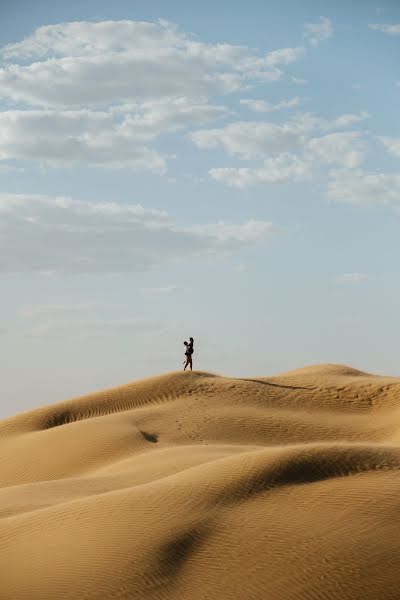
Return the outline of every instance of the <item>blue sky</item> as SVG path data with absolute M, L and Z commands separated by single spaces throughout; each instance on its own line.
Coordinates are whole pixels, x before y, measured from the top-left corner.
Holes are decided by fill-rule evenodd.
M 338 362 L 375 372 L 400 374 L 399 319 L 400 119 L 400 9 L 397 3 L 265 2 L 101 2 L 4 2 L 0 8 L 0 243 L 2 379 L 0 384 L 3 416 L 46 403 L 181 367 L 183 340 L 192 335 L 196 340 L 195 367 L 234 376 L 268 375 L 313 363 Z

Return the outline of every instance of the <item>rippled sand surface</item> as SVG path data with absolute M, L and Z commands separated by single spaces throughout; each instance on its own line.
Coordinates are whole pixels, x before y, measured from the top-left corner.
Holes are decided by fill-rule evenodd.
M 200 372 L 167 374 L 24 413 L 0 422 L 0 598 L 6 600 L 102 600 L 115 599 L 178 600 L 394 600 L 400 599 L 400 379 L 369 375 L 344 366 L 327 365 L 296 370 L 273 378 L 243 379 L 222 377 Z

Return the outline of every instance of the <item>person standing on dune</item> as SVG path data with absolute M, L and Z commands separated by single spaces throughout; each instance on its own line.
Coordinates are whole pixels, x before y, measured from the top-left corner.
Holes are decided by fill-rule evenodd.
M 186 341 L 184 341 L 185 349 L 186 347 L 185 353 L 186 359 L 183 364 L 185 365 L 184 369 L 185 371 L 187 366 L 190 366 L 190 370 L 192 371 L 192 355 L 194 351 L 193 347 L 194 343 L 194 341 L 193 337 L 188 338 L 190 339 L 189 343 Z

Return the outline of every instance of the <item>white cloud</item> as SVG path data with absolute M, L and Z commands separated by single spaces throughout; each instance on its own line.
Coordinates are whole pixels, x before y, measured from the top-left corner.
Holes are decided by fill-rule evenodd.
M 332 119 L 317 116 L 311 113 L 303 113 L 296 116 L 295 118 L 288 122 L 291 127 L 303 133 L 311 133 L 315 131 L 330 131 L 343 128 L 353 124 L 358 123 L 370 118 L 370 115 L 367 111 L 363 110 L 358 113 L 346 113 Z
M 335 280 L 337 284 L 344 285 L 348 285 L 355 284 L 359 283 L 368 279 L 367 275 L 361 273 L 355 272 L 353 273 L 345 273 L 337 276 Z
M 266 112 L 272 112 L 287 108 L 291 108 L 299 105 L 299 104 L 306 99 L 297 96 L 290 99 L 281 101 L 279 103 L 275 104 L 262 100 L 258 99 L 241 99 L 239 103 L 246 106 L 252 111 L 261 113 Z
M 244 188 L 262 184 L 267 184 L 280 183 L 291 180 L 300 181 L 310 176 L 312 171 L 312 164 L 308 161 L 302 159 L 290 153 L 282 153 L 277 158 L 266 159 L 261 167 L 257 168 L 215 168 L 210 170 L 209 175 L 213 179 L 226 184 L 231 187 Z
M 320 131 L 328 131 L 344 127 L 370 117 L 366 110 L 356 114 L 345 114 L 331 120 L 319 117 L 309 113 L 300 114 L 284 123 L 278 124 L 266 121 L 237 121 L 220 128 L 198 130 L 190 134 L 192 141 L 200 148 L 205 149 L 222 148 L 227 154 L 245 159 L 261 158 L 266 155 L 277 154 L 284 152 L 292 152 L 303 146 L 312 133 Z
M 151 287 L 141 288 L 141 293 L 147 295 L 153 296 L 169 294 L 177 290 L 177 286 L 173 285 L 167 285 L 169 286 Z
M 400 35 L 400 24 L 370 24 L 369 27 L 370 29 L 382 31 L 384 33 L 390 35 Z
M 366 151 L 366 145 L 364 141 L 360 139 L 360 132 L 341 132 L 329 134 L 321 137 L 312 138 L 308 141 L 306 147 L 306 156 L 309 152 L 310 158 L 314 158 L 326 164 L 337 164 L 346 167 L 351 168 L 359 166 L 363 162 Z
M 103 202 L 86 202 L 60 197 L 56 197 L 0 194 L 0 273 L 43 272 L 81 274 L 130 272 L 157 268 L 166 263 L 178 263 L 196 257 L 211 255 L 223 255 L 260 241 L 277 230 L 270 222 L 251 220 L 241 224 L 219 222 L 206 225 L 178 225 L 163 211 L 145 209 L 141 206 L 127 203 Z
M 118 320 L 111 315 L 120 311 L 122 305 L 104 304 L 89 301 L 76 304 L 28 304 L 20 306 L 16 313 L 22 318 L 11 333 L 20 337 L 35 339 L 69 338 L 118 335 L 125 333 L 139 335 L 143 333 L 147 334 L 165 329 L 165 325 L 145 318 L 130 315 Z
M 328 197 L 335 201 L 362 205 L 387 204 L 400 204 L 400 175 L 391 173 L 373 172 L 365 171 L 360 169 L 332 171 L 327 192 Z
M 60 338 L 64 340 L 71 338 L 81 338 L 97 336 L 106 337 L 123 334 L 130 335 L 135 334 L 135 335 L 155 333 L 159 333 L 166 328 L 164 323 L 163 323 L 139 317 L 128 317 L 121 319 L 66 319 L 52 320 L 30 327 L 17 330 L 16 334 L 26 338 L 37 339 L 47 339 Z
M 64 23 L 40 27 L 30 36 L 21 42 L 4 47 L 2 53 L 4 60 L 35 61 L 28 64 L 11 64 L 0 69 L 0 95 L 18 101 L 47 106 L 79 106 L 117 104 L 182 96 L 195 97 L 227 93 L 239 89 L 247 79 L 277 80 L 282 74 L 280 67 L 293 63 L 304 55 L 304 48 L 286 48 L 274 50 L 262 57 L 247 47 L 228 44 L 208 44 L 200 42 L 178 30 L 175 25 L 164 21 L 149 23 L 125 20 L 121 21 L 86 22 Z
M 197 185 L 198 184 L 204 183 L 205 179 L 202 177 L 200 177 L 191 173 L 187 173 L 183 175 L 183 178 Z
M 64 23 L 42 26 L 36 29 L 34 33 L 20 42 L 9 44 L 3 48 L 3 58 L 8 59 L 13 58 L 22 59 L 61 56 L 67 55 L 72 56 L 96 55 L 100 52 L 115 52 L 128 50 L 134 47 L 142 51 L 156 47 L 166 48 L 185 41 L 185 36 L 178 33 L 176 26 L 165 21 L 160 21 L 156 23 L 125 20 L 115 21 L 87 22 L 83 21 Z
M 308 82 L 306 79 L 293 76 L 291 78 L 292 83 L 299 85 L 304 85 L 308 83 Z
M 238 156 L 245 159 L 260 158 L 267 154 L 274 154 L 293 150 L 300 146 L 302 138 L 297 128 L 287 124 L 278 125 L 270 122 L 248 121 L 238 121 L 217 129 L 204 129 L 191 133 L 190 136 L 195 145 L 203 149 L 221 148 L 231 156 Z
M 382 136 L 378 138 L 390 153 L 394 154 L 395 156 L 400 157 L 400 138 L 396 138 Z
M 233 271 L 239 273 L 247 272 L 249 269 L 250 268 L 246 265 L 242 264 L 237 264 L 239 265 L 234 265 L 232 268 Z
M 277 231 L 277 228 L 273 227 L 271 223 L 263 221 L 258 221 L 252 219 L 242 224 L 234 224 L 221 221 L 214 223 L 203 225 L 194 225 L 190 226 L 190 232 L 196 236 L 205 237 L 211 240 L 218 246 L 230 248 L 231 246 L 235 247 L 244 244 L 254 243 L 268 232 Z
M 5 173 L 5 174 L 13 172 L 18 172 L 22 173 L 24 172 L 24 168 L 9 164 L 1 164 L 0 162 L 0 173 Z
M 161 135 L 194 124 L 200 125 L 229 114 L 229 110 L 222 106 L 213 106 L 203 102 L 191 102 L 184 97 L 164 102 L 147 102 L 140 105 L 124 106 L 106 111 L 76 110 L 21 110 L 0 112 L 0 160 L 15 159 L 31 160 L 52 166 L 61 166 L 84 165 L 117 168 L 123 167 L 138 170 L 148 169 L 160 173 L 166 172 L 166 158 L 148 145 Z
M 315 47 L 318 46 L 321 41 L 331 38 L 333 36 L 334 30 L 330 19 L 326 17 L 320 17 L 320 21 L 315 23 L 305 23 L 305 31 L 304 35 L 311 45 Z
M 258 121 L 239 121 L 220 128 L 198 130 L 190 134 L 192 140 L 200 149 L 221 148 L 229 155 L 247 160 L 262 159 L 264 163 L 259 167 L 218 167 L 209 170 L 209 175 L 212 179 L 225 183 L 229 186 L 243 188 L 259 184 L 278 183 L 291 180 L 298 181 L 307 178 L 318 168 L 325 165 L 334 164 L 351 168 L 358 166 L 363 162 L 366 151 L 366 145 L 359 131 L 338 132 L 317 136 L 316 134 L 347 126 L 369 117 L 368 113 L 364 111 L 358 114 L 345 114 L 331 120 L 319 117 L 309 113 L 301 114 L 292 119 L 280 124 Z
M 47 305 L 39 304 L 31 305 L 33 304 L 22 305 L 17 311 L 19 316 L 26 318 L 41 316 L 50 317 L 65 317 L 74 316 L 78 314 L 88 314 L 100 311 L 112 309 L 113 307 L 109 305 L 100 304 L 96 302 L 86 302 L 78 304 L 57 304 Z
M 265 65 L 271 67 L 277 67 L 283 65 L 291 64 L 298 61 L 301 58 L 305 56 L 306 51 L 304 47 L 297 47 L 293 48 L 284 48 L 269 52 L 265 58 Z
M 46 166 L 96 166 L 150 171 L 165 174 L 168 157 L 152 146 L 160 135 L 173 132 L 186 127 L 201 126 L 221 117 L 230 116 L 230 110 L 224 106 L 210 104 L 207 98 L 236 91 L 258 81 L 276 81 L 282 77 L 284 67 L 300 59 L 306 53 L 303 47 L 281 48 L 262 54 L 247 47 L 228 44 L 207 44 L 179 30 L 176 25 L 163 21 L 151 23 L 126 20 L 115 21 L 63 23 L 40 27 L 24 40 L 3 47 L 0 52 L 3 63 L 0 69 L 0 97 L 16 103 L 19 109 L 0 112 L 0 160 L 32 160 Z
M 332 128 L 340 128 L 348 126 L 362 121 L 370 118 L 371 116 L 367 111 L 363 110 L 358 113 L 348 113 L 341 115 L 332 121 L 332 123 L 327 127 Z
M 136 170 L 148 169 L 162 174 L 166 167 L 166 158 L 147 146 L 145 138 L 132 139 L 124 130 L 125 123 L 114 122 L 112 114 L 105 112 L 81 111 L 5 111 L 0 114 L 0 160 L 15 159 L 36 161 L 51 166 L 69 166 L 78 165 L 101 166 L 110 168 L 127 167 Z

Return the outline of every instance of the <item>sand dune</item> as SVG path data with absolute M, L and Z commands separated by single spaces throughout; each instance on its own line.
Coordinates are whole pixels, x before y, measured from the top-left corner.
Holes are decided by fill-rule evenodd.
M 54 600 L 71 599 L 222 600 L 398 600 L 400 596 L 400 379 L 374 376 L 344 366 L 325 365 L 296 370 L 271 378 L 243 379 L 222 377 L 200 372 L 167 374 L 28 412 L 0 421 L 0 599 Z

